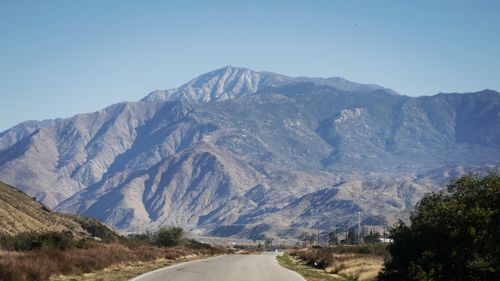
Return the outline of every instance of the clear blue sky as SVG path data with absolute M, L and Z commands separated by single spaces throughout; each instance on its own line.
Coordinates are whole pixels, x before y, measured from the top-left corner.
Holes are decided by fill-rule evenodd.
M 176 87 L 202 73 L 228 65 L 243 66 L 258 70 L 265 70 L 293 76 L 340 76 L 357 82 L 376 83 L 410 96 L 429 95 L 439 92 L 467 92 L 487 88 L 500 90 L 500 1 L 346 1 L 213 1 L 92 1 L 50 0 L 40 1 L 0 0 L 0 93 L 2 108 L 0 132 L 24 120 L 66 117 L 79 113 L 94 111 L 117 102 L 138 100 L 153 90 Z

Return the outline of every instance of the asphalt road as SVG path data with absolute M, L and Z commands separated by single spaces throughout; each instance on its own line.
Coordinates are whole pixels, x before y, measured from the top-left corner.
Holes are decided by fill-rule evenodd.
M 249 255 L 230 255 L 189 262 L 171 266 L 156 270 L 142 275 L 130 280 L 131 281 L 305 281 L 300 275 L 284 268 L 279 265 L 276 260 L 277 253 L 267 252 L 268 253 Z

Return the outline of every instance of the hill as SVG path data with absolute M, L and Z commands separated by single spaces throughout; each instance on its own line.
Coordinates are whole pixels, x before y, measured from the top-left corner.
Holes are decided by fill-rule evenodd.
M 54 212 L 39 202 L 13 187 L 0 181 L 0 235 L 12 236 L 26 232 L 35 232 L 39 233 L 52 232 L 69 232 L 73 233 L 74 237 L 87 237 L 98 236 L 102 238 L 106 236 L 118 236 L 112 230 L 95 220 Z

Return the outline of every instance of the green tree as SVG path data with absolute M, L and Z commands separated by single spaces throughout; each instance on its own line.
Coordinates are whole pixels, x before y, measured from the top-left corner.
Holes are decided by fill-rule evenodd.
M 470 175 L 451 181 L 446 190 L 424 196 L 410 216 L 410 225 L 400 222 L 398 226 L 391 229 L 391 236 L 394 240 L 393 244 L 389 245 L 389 249 L 392 259 L 386 262 L 385 268 L 379 276 L 379 280 L 387 281 L 400 280 L 500 280 L 500 176 L 496 173 L 492 172 L 484 177 Z
M 380 233 L 376 232 L 370 231 L 370 233 L 364 237 L 364 239 L 365 243 L 369 244 L 380 243 L 379 237 L 380 239 Z
M 353 245 L 354 244 L 358 244 L 358 240 L 357 233 L 354 228 L 355 227 L 349 227 L 347 236 L 346 243 L 349 244 Z
M 311 234 L 307 233 L 306 236 L 307 234 L 306 238 L 308 242 L 309 240 L 310 247 L 313 247 L 315 239 L 315 235 L 313 233 Z
M 184 234 L 183 229 L 179 227 L 169 227 L 167 228 L 161 228 L 158 233 L 157 236 L 157 241 L 158 245 L 168 247 L 176 246 L 179 245 L 183 238 Z
M 266 249 L 270 249 L 272 246 L 272 244 L 274 240 L 274 238 L 265 238 L 265 243 L 264 245 Z
M 339 244 L 339 240 L 338 235 L 334 232 L 330 232 L 332 233 L 329 233 L 328 237 L 328 241 L 329 245 L 334 245 Z

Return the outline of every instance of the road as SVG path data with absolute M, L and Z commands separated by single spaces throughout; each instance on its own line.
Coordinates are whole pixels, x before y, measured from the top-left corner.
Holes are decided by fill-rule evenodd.
M 229 255 L 189 262 L 171 266 L 156 270 L 142 275 L 130 280 L 131 281 L 305 281 L 300 275 L 282 267 L 277 263 L 276 258 L 277 253 L 267 252 L 262 254 L 242 255 Z

